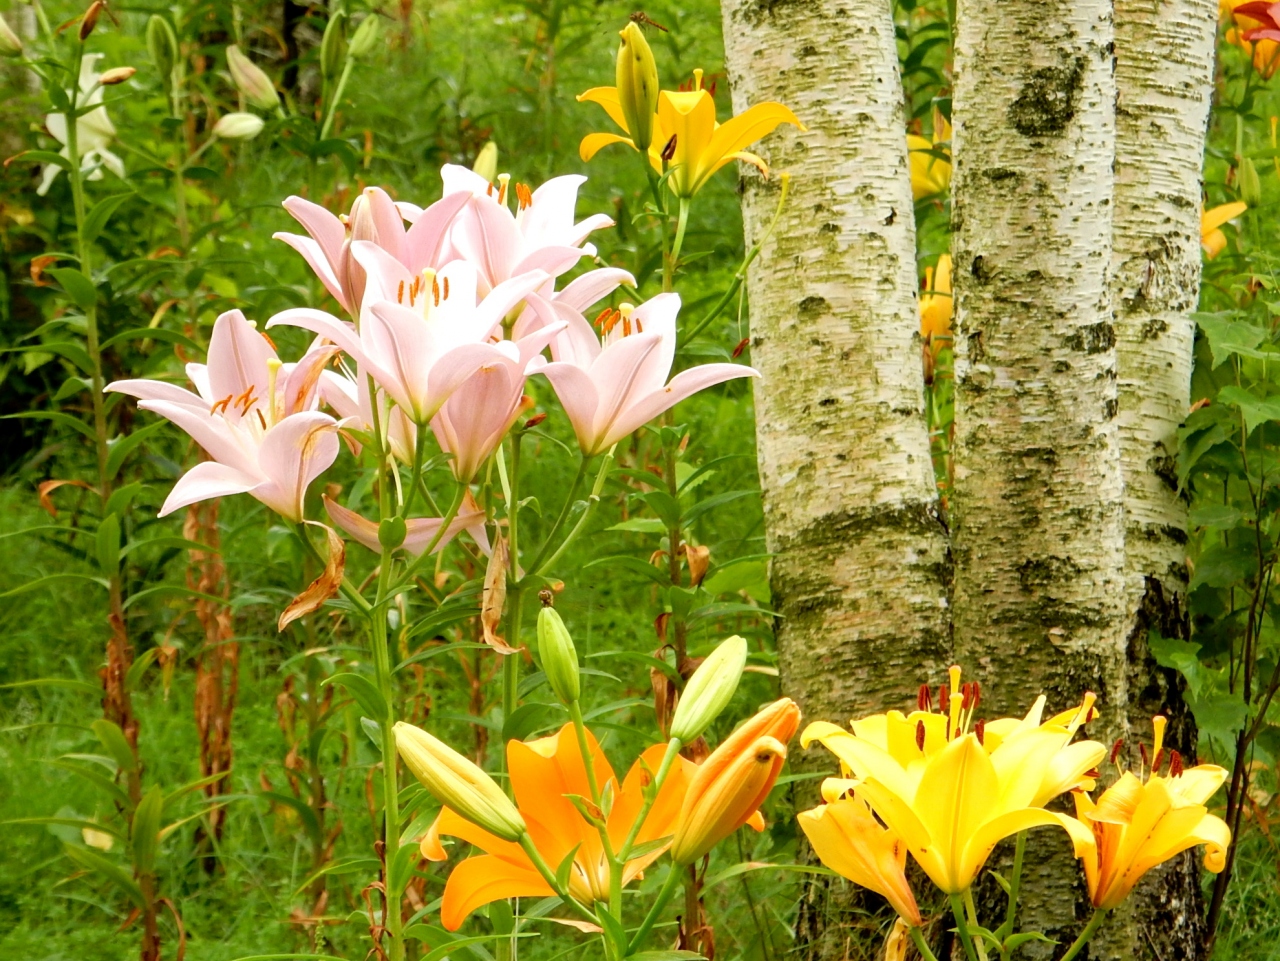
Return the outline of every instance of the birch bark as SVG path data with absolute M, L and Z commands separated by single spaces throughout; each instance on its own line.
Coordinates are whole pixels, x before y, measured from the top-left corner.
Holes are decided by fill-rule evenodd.
M 1186 507 L 1176 493 L 1176 433 L 1189 404 L 1194 324 L 1189 315 L 1198 302 L 1201 263 L 1200 216 L 1203 154 L 1212 90 L 1218 5 L 1209 0 L 1115 0 L 1117 113 L 1112 298 L 1116 329 L 1121 463 L 1125 486 L 1129 736 L 1146 738 L 1152 714 L 1168 713 L 1177 750 L 1195 757 L 1195 730 L 1174 673 L 1158 669 L 1150 655 L 1146 639 L 1151 628 L 1171 637 L 1187 638 Z M 1190 852 L 1150 876 L 1139 889 L 1126 918 L 1116 918 L 1098 946 L 1121 958 L 1125 945 L 1137 945 L 1142 958 L 1196 958 L 1202 954 L 1203 918 L 1197 858 Z
M 857 712 L 912 706 L 920 681 L 939 678 L 950 657 L 947 597 L 949 566 L 945 531 L 938 517 L 923 405 L 913 204 L 908 174 L 902 89 L 889 0 L 723 1 L 725 50 L 736 112 L 764 99 L 788 104 L 808 127 L 808 133 L 776 132 L 761 145 L 772 168 L 792 174 L 792 191 L 776 231 L 766 242 L 749 278 L 753 363 L 764 375 L 756 391 L 757 434 L 768 548 L 775 554 L 771 571 L 784 690 L 813 718 L 845 719 Z M 849 930 L 843 930 L 818 890 L 805 900 L 799 932 L 808 957 L 843 957 Z M 748 171 L 740 187 L 748 244 L 761 237 L 777 206 L 779 184 Z
M 1115 143 L 1112 0 L 961 0 L 957 16 L 953 121 L 953 252 L 957 326 L 955 476 L 952 550 L 955 558 L 954 621 L 956 660 L 979 674 L 987 717 L 1019 711 L 1043 690 L 1057 709 L 1069 706 L 1088 688 L 1098 693 L 1105 714 L 1090 730 L 1102 739 L 1122 729 L 1126 698 L 1124 500 L 1117 429 L 1116 349 L 1109 288 Z M 1065 835 L 1033 831 L 1022 905 L 1026 926 L 1069 944 L 1089 912 Z M 1025 957 L 1050 957 L 1048 945 L 1027 945 Z

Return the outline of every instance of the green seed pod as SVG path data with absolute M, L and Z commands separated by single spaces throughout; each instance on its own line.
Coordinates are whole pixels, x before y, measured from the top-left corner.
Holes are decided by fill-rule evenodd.
M 157 14 L 149 19 L 146 31 L 146 39 L 150 56 L 158 72 L 162 85 L 167 92 L 171 91 L 174 69 L 177 63 L 180 51 L 178 40 L 172 27 L 164 17 Z
M 722 642 L 703 662 L 688 681 L 682 693 L 670 725 L 670 735 L 687 744 L 699 737 L 721 713 L 732 698 L 745 667 L 748 643 L 741 637 L 735 635 Z
M 320 48 L 320 64 L 323 77 L 328 80 L 337 76 L 343 64 L 346 54 L 345 30 L 347 17 L 345 13 L 338 12 L 331 17 L 322 37 Z
M 370 14 L 364 18 L 356 29 L 350 42 L 349 51 L 351 57 L 359 59 L 364 57 L 373 52 L 381 38 L 381 30 L 380 19 L 377 14 Z
M 1253 161 L 1247 157 L 1243 157 L 1238 168 L 1238 178 L 1240 199 L 1252 208 L 1258 207 L 1262 201 L 1262 189 L 1259 175 Z
M 539 613 L 537 628 L 539 651 L 541 665 L 556 696 L 567 705 L 579 700 L 581 691 L 578 658 L 573 641 L 559 614 L 550 604 L 550 591 L 543 591 L 541 597 L 543 606 Z
M 620 33 L 621 40 L 616 63 L 616 86 L 619 101 L 629 134 L 636 148 L 643 154 L 647 151 L 653 137 L 653 121 L 656 113 L 659 93 L 659 82 L 654 56 L 639 26 L 631 21 Z
M 403 544 L 407 534 L 407 526 L 405 520 L 401 517 L 389 517 L 380 522 L 378 533 L 379 544 L 386 550 L 395 550 Z
M 485 143 L 478 154 L 472 170 L 486 180 L 492 183 L 496 180 L 499 152 L 495 142 L 491 140 Z

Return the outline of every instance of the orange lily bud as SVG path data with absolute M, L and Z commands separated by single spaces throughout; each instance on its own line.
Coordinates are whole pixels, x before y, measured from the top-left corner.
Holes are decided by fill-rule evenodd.
M 79 31 L 79 38 L 82 42 L 88 38 L 95 28 L 98 21 L 101 10 L 104 5 L 103 0 L 94 0 L 84 15 L 82 19 Z
M 705 854 L 720 841 L 751 820 L 758 831 L 764 828 L 758 810 L 775 783 L 786 757 L 786 744 L 794 736 L 800 721 L 800 708 L 787 697 L 764 708 L 726 739 L 699 767 L 686 794 L 672 843 L 672 855 L 677 864 L 690 864 Z
M 460 816 L 505 841 L 517 842 L 527 831 L 525 821 L 516 807 L 495 782 L 479 767 L 422 729 L 399 721 L 394 728 L 397 750 L 407 767 L 431 794 Z

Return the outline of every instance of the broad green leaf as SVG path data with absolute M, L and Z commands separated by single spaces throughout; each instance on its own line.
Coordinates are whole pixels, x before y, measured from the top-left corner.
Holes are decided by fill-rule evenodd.
M 375 874 L 382 868 L 378 859 L 354 857 L 332 862 L 308 876 L 295 890 L 296 895 L 306 890 L 319 878 L 332 874 L 340 875 L 356 873 Z
M 1235 583 L 1248 580 L 1256 573 L 1258 561 L 1256 548 L 1240 537 L 1227 544 L 1215 544 L 1204 550 L 1196 561 L 1195 572 L 1188 589 L 1193 590 L 1202 584 L 1218 588 L 1228 587 Z
M 665 527 L 669 529 L 681 526 L 681 510 L 679 502 L 665 491 L 650 491 L 641 495 L 642 500 L 655 512 L 662 521 Z
M 81 272 L 73 268 L 51 268 L 46 272 L 56 279 L 76 305 L 83 310 L 89 310 L 97 303 L 97 290 L 92 281 Z
M 114 782 L 114 777 L 109 777 L 97 771 L 87 768 L 80 764 L 74 764 L 62 758 L 58 758 L 44 762 L 50 765 L 71 772 L 93 784 L 110 797 L 113 803 L 117 804 L 124 810 L 131 802 L 126 791 Z
M 151 647 L 135 658 L 125 675 L 124 686 L 127 691 L 136 691 L 146 671 L 159 655 L 160 647 Z
M 64 846 L 65 852 L 69 858 L 82 868 L 100 875 L 115 884 L 130 900 L 137 909 L 145 909 L 146 903 L 142 892 L 136 881 L 120 866 L 110 859 L 89 848 L 69 844 Z
M 1248 720 L 1249 710 L 1239 694 L 1213 692 L 1199 698 L 1188 698 L 1188 704 L 1191 708 L 1201 736 L 1210 739 L 1218 756 L 1227 757 L 1234 751 L 1234 744 L 1236 736 Z
M 194 351 L 202 353 L 204 349 L 189 337 L 179 332 L 163 328 L 142 327 L 127 330 L 113 336 L 102 343 L 101 348 L 105 349 L 130 340 L 147 339 L 170 343 L 180 344 Z
M 109 450 L 106 465 L 106 478 L 113 481 L 128 455 L 166 426 L 166 422 L 160 421 L 137 430 L 130 434 L 112 439 L 108 443 Z
M 670 577 L 669 572 L 632 555 L 613 555 L 600 558 L 583 565 L 583 571 L 599 566 L 610 566 L 623 568 L 639 577 L 652 581 L 662 586 L 670 585 Z
M 1268 333 L 1265 329 L 1237 320 L 1232 320 L 1209 314 L 1194 314 L 1195 320 L 1204 332 L 1213 357 L 1213 367 L 1216 369 L 1234 354 L 1258 358 L 1269 356 L 1255 349 L 1267 339 Z
M 504 722 L 502 729 L 502 741 L 523 740 L 532 734 L 556 722 L 562 722 L 565 716 L 564 709 L 558 704 L 529 703 L 516 708 Z
M 77 432 L 92 441 L 96 441 L 94 430 L 90 425 L 69 414 L 59 411 L 46 411 L 34 410 L 14 414 L 4 415 L 2 419 L 41 419 L 60 424 Z
M 1232 385 L 1220 389 L 1216 400 L 1239 408 L 1244 418 L 1247 431 L 1251 434 L 1260 424 L 1271 421 L 1280 420 L 1280 397 L 1272 398 L 1262 398 L 1242 388 Z
M 1157 631 L 1151 630 L 1148 636 L 1148 646 L 1157 663 L 1162 667 L 1179 671 L 1186 680 L 1192 698 L 1199 697 L 1202 688 L 1210 680 L 1197 655 L 1202 645 L 1180 639 L 1162 637 Z
M 321 682 L 322 687 L 337 683 L 351 694 L 369 717 L 381 721 L 388 717 L 388 707 L 385 699 L 372 681 L 362 675 L 347 672 L 334 675 Z
M 662 534 L 667 533 L 667 527 L 660 518 L 629 518 L 605 529 L 611 531 L 621 531 L 641 533 Z
M 120 769 L 132 772 L 136 770 L 137 759 L 133 750 L 120 727 L 110 720 L 99 718 L 92 723 L 91 727 L 105 750 L 113 758 Z
M 114 576 L 119 571 L 119 561 L 121 528 L 119 517 L 114 514 L 108 514 L 99 524 L 95 540 L 96 555 L 100 569 L 108 577 Z
M 135 195 L 130 192 L 105 197 L 98 201 L 86 216 L 82 230 L 85 242 L 92 243 L 99 235 L 105 227 L 110 218 L 122 203 Z
M 269 791 L 262 791 L 258 796 L 265 800 L 288 807 L 297 813 L 304 829 L 311 841 L 315 844 L 323 844 L 323 834 L 320 823 L 315 813 L 310 806 L 293 795 Z
M 155 867 L 160 821 L 163 805 L 163 793 L 158 785 L 153 785 L 141 799 L 134 813 L 131 830 L 131 843 L 135 867 L 142 873 L 152 873 Z
M 1191 510 L 1189 514 L 1189 523 L 1195 527 L 1205 527 L 1220 530 L 1229 530 L 1237 527 L 1243 518 L 1241 511 L 1236 507 L 1228 505 L 1205 505 Z

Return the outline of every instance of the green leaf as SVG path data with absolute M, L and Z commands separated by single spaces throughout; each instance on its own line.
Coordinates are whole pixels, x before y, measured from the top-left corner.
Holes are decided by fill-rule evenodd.
M 347 672 L 337 674 L 322 681 L 322 688 L 331 684 L 337 684 L 346 689 L 370 718 L 380 721 L 386 720 L 389 713 L 387 704 L 382 694 L 370 680 L 362 675 Z
M 665 534 L 668 530 L 661 518 L 629 518 L 605 529 L 609 531 L 624 531 L 629 532 Z
M 1240 537 L 1228 544 L 1215 544 L 1204 550 L 1196 561 L 1195 573 L 1189 585 L 1189 591 L 1203 584 L 1217 588 L 1223 588 L 1251 579 L 1256 573 L 1258 560 L 1256 548 Z
M 92 441 L 97 441 L 93 428 L 72 415 L 59 411 L 39 411 L 33 410 L 14 414 L 4 415 L 1 419 L 41 419 L 51 421 L 73 429 Z
M 113 802 L 117 804 L 123 809 L 127 809 L 131 801 L 126 791 L 114 782 L 112 778 L 78 764 L 74 764 L 62 758 L 58 758 L 44 762 L 50 765 L 73 773 L 93 784 L 110 797 Z
M 564 709 L 558 704 L 529 703 L 516 708 L 504 722 L 502 729 L 502 741 L 521 740 L 552 723 L 560 723 L 564 716 Z
M 78 393 L 91 388 L 91 384 L 82 378 L 77 376 L 69 376 L 58 390 L 52 397 L 53 403 L 58 403 Z
M 120 832 L 109 825 L 88 819 L 52 816 L 53 817 L 39 817 L 11 819 L 0 822 L 7 825 L 53 825 L 84 829 L 98 830 L 120 840 L 125 840 Z
M 620 920 L 616 918 L 607 910 L 597 911 L 597 916 L 604 931 L 604 937 L 616 947 L 616 956 L 621 957 L 625 956 L 629 938 L 625 928 Z
M 613 555 L 594 560 L 584 565 L 582 569 L 586 570 L 599 566 L 609 565 L 623 568 L 640 577 L 651 581 L 662 586 L 667 586 L 671 583 L 669 573 L 633 555 Z
M 82 230 L 85 243 L 93 243 L 105 227 L 111 216 L 122 203 L 135 195 L 130 192 L 105 197 L 98 201 L 86 216 Z
M 419 851 L 419 845 L 415 840 L 408 843 L 402 844 L 395 856 L 388 865 L 387 881 L 390 889 L 388 895 L 391 903 L 398 903 L 400 898 L 412 876 L 412 871 L 420 856 Z
M 119 567 L 120 540 L 121 530 L 119 517 L 115 514 L 108 514 L 99 524 L 95 540 L 96 555 L 100 569 L 106 576 L 111 577 L 118 573 Z
M 669 529 L 681 526 L 681 510 L 679 502 L 665 491 L 651 491 L 641 495 L 642 500 L 661 518 L 665 527 Z
M 676 668 L 666 661 L 640 652 L 628 651 L 605 651 L 586 655 L 587 659 L 602 658 L 610 658 L 631 661 L 662 672 L 674 682 L 681 683 L 681 678 Z
M 1243 518 L 1241 511 L 1237 507 L 1226 505 L 1207 505 L 1190 510 L 1189 523 L 1195 527 L 1205 527 L 1220 530 L 1229 530 L 1237 527 Z
M 1041 932 L 1034 931 L 1032 932 L 1022 932 L 1010 936 L 1003 943 L 1005 950 L 1010 954 L 1024 944 L 1032 942 L 1040 942 L 1055 945 L 1061 943 L 1048 937 Z
M 569 851 L 556 868 L 555 875 L 559 888 L 563 890 L 568 890 L 572 870 L 577 853 L 581 846 L 581 842 Z
M 1268 333 L 1265 329 L 1237 320 L 1226 319 L 1218 314 L 1192 314 L 1207 339 L 1213 359 L 1213 368 L 1217 368 L 1233 355 L 1239 355 L 1257 358 L 1269 356 L 1255 349 L 1267 339 Z
M 677 949 L 659 949 L 639 952 L 628 956 L 628 961 L 705 961 L 705 957 L 697 952 Z
M 16 349 L 22 351 L 40 351 L 55 354 L 71 362 L 83 373 L 88 375 L 92 373 L 92 362 L 85 348 L 80 344 L 69 341 L 56 341 L 58 342 L 39 343 Z
M 347 961 L 347 959 L 331 955 L 288 953 L 275 953 L 249 956 L 234 959 L 234 961 Z
M 52 164 L 69 171 L 71 167 L 70 161 L 58 152 L 34 149 L 21 152 L 12 159 L 16 160 L 20 159 L 32 163 Z M 50 87 L 51 96 L 53 91 L 57 87 Z
M 167 422 L 160 421 L 137 430 L 130 434 L 112 439 L 108 443 L 109 450 L 106 462 L 106 476 L 108 480 L 113 480 L 129 454 L 165 427 Z
M 685 511 L 684 518 L 686 526 L 692 525 L 699 518 L 710 511 L 739 499 L 750 496 L 759 495 L 760 490 L 736 490 L 722 493 L 698 502 Z
M 109 585 L 101 578 L 87 575 L 67 572 L 47 575 L 0 594 L 0 599 L 8 598 L 42 588 L 47 585 L 62 580 L 74 580 L 87 581 L 97 584 L 105 589 Z
M 88 682 L 74 679 L 62 678 L 38 678 L 0 684 L 0 689 L 47 686 L 54 687 L 61 687 L 81 693 L 93 695 L 101 694 L 102 688 L 98 685 Z
M 158 785 L 153 785 L 139 802 L 133 817 L 131 829 L 131 843 L 135 867 L 141 873 L 152 873 L 155 867 L 160 821 L 163 805 L 163 793 Z
M 379 871 L 381 866 L 379 860 L 371 858 L 354 857 L 342 860 L 331 862 L 310 875 L 300 884 L 294 892 L 295 896 L 306 890 L 319 878 L 332 874 L 346 874 L 359 873 L 374 874 Z
M 1201 645 L 1188 641 L 1160 636 L 1159 631 L 1151 630 L 1148 635 L 1148 647 L 1159 666 L 1179 671 L 1186 680 L 1192 698 L 1199 697 L 1202 687 L 1210 680 L 1198 657 Z
M 90 848 L 64 844 L 64 851 L 70 859 L 83 869 L 99 874 L 114 884 L 128 897 L 135 907 L 141 910 L 146 908 L 146 902 L 141 889 L 133 878 L 121 867 L 113 861 Z
M 430 659 L 442 654 L 460 650 L 466 650 L 487 649 L 489 645 L 479 642 L 451 642 L 429 648 L 410 657 L 399 663 L 394 669 L 392 673 L 396 673 L 405 667 Z
M 140 339 L 149 339 L 163 342 L 180 344 L 194 351 L 203 352 L 203 348 L 189 337 L 179 332 L 163 328 L 141 327 L 127 330 L 113 336 L 102 343 L 101 348 L 106 349 L 129 340 Z
M 269 791 L 262 791 L 258 796 L 265 800 L 291 808 L 298 814 L 303 827 L 312 843 L 318 845 L 323 843 L 323 833 L 318 818 L 310 806 L 293 795 Z
M 104 508 L 104 513 L 116 513 L 125 516 L 134 498 L 147 486 L 141 482 L 134 482 L 118 488 L 112 492 Z
M 88 311 L 96 304 L 98 292 L 92 281 L 81 272 L 73 268 L 51 268 L 46 272 L 54 277 L 72 300 L 80 309 Z
M 137 759 L 133 750 L 120 727 L 110 720 L 99 718 L 90 725 L 92 729 L 109 756 L 115 760 L 118 767 L 122 770 L 131 772 L 136 771 Z
M 1217 400 L 1239 408 L 1244 418 L 1247 432 L 1251 434 L 1260 424 L 1280 419 L 1280 398 L 1261 398 L 1244 389 L 1231 385 L 1221 389 L 1218 393 Z
M 1201 736 L 1211 740 L 1220 756 L 1228 756 L 1234 751 L 1236 735 L 1242 730 L 1248 719 L 1248 707 L 1238 694 L 1211 692 L 1201 698 L 1187 698 Z
M 159 655 L 160 650 L 157 646 L 148 649 L 134 659 L 125 676 L 124 685 L 127 691 L 136 691 L 146 671 Z
M 628 855 L 628 859 L 640 858 L 654 852 L 659 851 L 671 843 L 673 839 L 673 835 L 653 839 L 647 842 L 634 845 L 631 849 Z
M 753 861 L 739 863 L 721 871 L 707 878 L 702 886 L 704 891 L 723 882 L 750 872 L 761 870 L 776 870 L 833 877 L 840 876 L 835 872 L 821 866 L 792 863 L 779 863 Z

